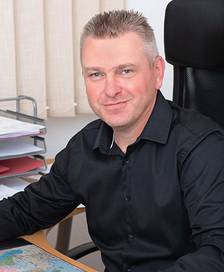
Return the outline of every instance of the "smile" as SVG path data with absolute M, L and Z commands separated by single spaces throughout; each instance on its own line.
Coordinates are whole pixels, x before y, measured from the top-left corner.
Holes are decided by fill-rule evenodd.
M 121 101 L 109 103 L 104 104 L 105 107 L 115 106 L 120 105 L 122 105 L 128 102 L 126 99 L 125 101 Z
M 128 101 L 126 100 L 124 101 L 123 101 L 108 103 L 104 104 L 105 109 L 113 111 L 116 110 L 114 111 L 118 110 L 122 110 L 126 105 Z

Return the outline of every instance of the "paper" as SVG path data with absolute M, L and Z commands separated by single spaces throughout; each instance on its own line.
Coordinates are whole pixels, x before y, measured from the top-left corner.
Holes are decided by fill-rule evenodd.
M 13 248 L 4 250 L 0 250 L 0 271 L 15 272 L 30 272 L 34 271 L 43 272 L 82 272 L 83 270 L 68 263 L 59 258 L 54 256 L 42 249 L 36 246 L 31 244 L 32 245 L 27 245 Z
M 20 178 L 9 178 L 7 179 L 0 179 L 0 200 L 4 199 L 2 198 L 7 198 L 14 195 L 16 193 L 24 190 L 25 187 L 29 185 L 29 183 L 24 180 L 23 180 Z M 0 271 L 1 272 L 1 269 Z
M 4 158 L 5 159 L 12 157 L 24 155 L 28 155 L 40 153 L 44 151 L 43 149 L 35 145 L 30 143 L 26 143 L 18 140 L 13 139 L 11 140 L 1 140 L 0 143 L 0 159 Z M 1 162 L 0 160 L 0 164 L 1 166 Z
M 4 160 L 0 160 L 0 166 L 9 168 L 9 170 L 4 172 L 0 174 L 0 178 L 2 176 L 11 176 L 24 173 L 24 174 L 29 171 L 40 168 L 44 166 L 44 161 L 42 160 L 37 160 L 33 158 L 27 157 L 20 157 L 22 158 L 17 158 Z
M 3 185 L 8 187 L 12 189 L 17 191 L 18 192 L 24 190 L 25 187 L 31 183 L 27 181 L 22 178 L 16 177 L 12 177 L 10 178 L 4 178 L 0 179 L 0 185 Z
M 41 132 L 45 127 L 46 126 L 35 124 L 29 123 L 17 120 L 10 118 L 0 116 L 0 139 L 3 138 L 7 138 L 23 136 L 40 134 Z
M 12 178 L 8 179 L 0 179 L 0 200 L 4 199 L 2 198 L 7 198 L 14 195 L 14 194 L 18 192 L 23 191 L 26 186 L 30 184 L 29 183 L 19 178 Z
M 18 192 L 16 190 L 1 184 L 0 185 L 0 200 L 4 199 L 2 198 L 7 198 L 15 194 L 16 193 Z

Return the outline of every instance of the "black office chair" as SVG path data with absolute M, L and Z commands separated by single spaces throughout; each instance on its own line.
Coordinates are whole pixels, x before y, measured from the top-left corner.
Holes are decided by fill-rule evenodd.
M 64 254 L 69 257 L 75 260 L 76 260 L 89 254 L 93 252 L 98 251 L 98 249 L 93 242 L 88 242 L 83 244 L 82 244 L 75 247 L 65 252 Z
M 173 0 L 167 5 L 165 16 L 164 34 L 165 52 L 166 60 L 174 66 L 174 79 L 173 100 L 182 107 L 195 109 L 206 115 L 211 117 L 224 126 L 224 0 Z
M 64 250 L 64 244 L 62 247 L 61 243 L 63 242 L 63 238 L 62 241 L 57 242 L 57 244 L 56 248 L 65 255 L 75 260 L 79 259 L 93 252 L 98 251 L 98 249 L 92 241 L 81 244 L 68 250 Z M 69 228 L 69 233 L 71 230 L 71 222 L 69 223 L 70 227 Z M 63 231 L 67 230 L 65 228 L 62 232 L 63 235 Z M 66 245 L 68 242 L 70 241 L 66 241 Z M 58 245 L 59 247 L 58 249 L 57 247 Z

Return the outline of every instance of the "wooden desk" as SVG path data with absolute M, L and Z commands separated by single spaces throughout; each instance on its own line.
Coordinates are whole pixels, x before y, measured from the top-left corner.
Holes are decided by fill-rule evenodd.
M 43 231 L 39 231 L 31 235 L 26 235 L 22 236 L 22 238 L 36 245 L 55 256 L 56 256 L 77 267 L 87 272 L 95 272 L 97 271 L 93 269 L 68 257 L 59 252 L 51 246 L 50 245 L 47 240 L 46 237 L 46 236 Z

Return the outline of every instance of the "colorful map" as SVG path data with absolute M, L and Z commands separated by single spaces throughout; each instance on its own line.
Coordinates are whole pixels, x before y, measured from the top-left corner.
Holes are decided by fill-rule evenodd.
M 83 270 L 79 269 L 64 261 L 48 253 L 42 249 L 34 245 L 26 245 L 10 249 L 0 250 L 0 272 L 83 272 Z

